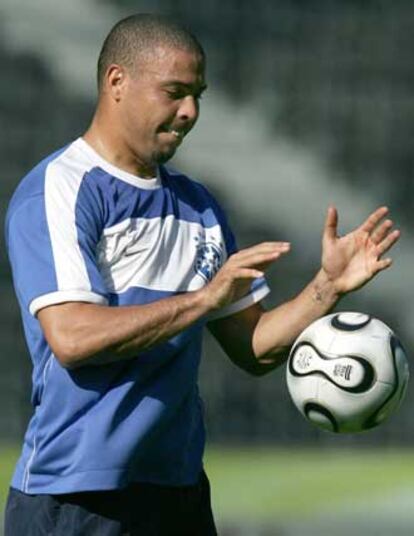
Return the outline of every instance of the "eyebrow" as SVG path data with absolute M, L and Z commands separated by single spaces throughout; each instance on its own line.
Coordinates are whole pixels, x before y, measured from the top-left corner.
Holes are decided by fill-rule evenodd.
M 193 84 L 189 84 L 181 81 L 175 80 L 172 81 L 164 82 L 163 87 L 169 87 L 174 86 L 187 89 L 189 91 L 194 91 L 195 86 Z M 201 94 L 202 93 L 208 88 L 207 84 L 204 84 L 199 87 L 197 85 L 197 92 Z

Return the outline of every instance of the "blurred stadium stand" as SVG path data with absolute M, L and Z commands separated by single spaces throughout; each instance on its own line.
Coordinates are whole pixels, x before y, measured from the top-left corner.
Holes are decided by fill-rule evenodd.
M 300 1 L 242 0 L 212 1 L 198 4 L 186 0 L 74 2 L 58 6 L 51 1 L 3 0 L 0 9 L 1 30 L 0 131 L 1 192 L 2 215 L 18 179 L 43 156 L 82 133 L 93 112 L 94 78 L 89 57 L 96 58 L 103 36 L 119 17 L 139 10 L 169 13 L 188 24 L 204 44 L 208 54 L 209 90 L 203 103 L 200 123 L 177 157 L 176 165 L 206 182 L 228 209 L 241 246 L 272 238 L 292 239 L 293 253 L 272 271 L 270 278 L 274 292 L 268 303 L 274 304 L 293 295 L 311 277 L 318 263 L 320 233 L 327 202 L 337 202 L 344 227 L 348 228 L 378 204 L 388 203 L 396 220 L 408 229 L 412 225 L 413 155 L 411 148 L 414 126 L 414 73 L 410 58 L 413 43 L 414 6 L 404 1 Z M 206 405 L 209 435 L 212 441 L 247 442 L 310 443 L 352 445 L 356 440 L 355 436 L 335 438 L 312 429 L 299 415 L 288 399 L 282 369 L 265 378 L 251 378 L 228 363 L 208 336 L 201 378 Z M 22 434 L 29 412 L 30 365 L 21 332 L 19 315 L 10 284 L 10 276 L 3 244 L 0 259 L 2 357 L 0 363 L 0 438 L 15 439 Z M 392 324 L 409 349 L 414 345 L 414 336 L 410 328 L 413 308 L 410 298 L 411 239 L 408 232 L 396 254 L 396 267 L 368 288 L 340 303 L 340 309 L 366 310 Z M 414 428 L 409 410 L 414 395 L 411 388 L 402 409 L 388 424 L 357 439 L 358 444 L 413 444 Z

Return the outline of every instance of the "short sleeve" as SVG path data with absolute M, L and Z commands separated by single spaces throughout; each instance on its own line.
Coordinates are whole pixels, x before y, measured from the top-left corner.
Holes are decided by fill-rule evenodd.
M 20 201 L 9 212 L 6 223 L 6 238 L 13 275 L 14 286 L 21 306 L 33 315 L 46 306 L 71 301 L 78 301 L 103 304 L 108 302 L 106 289 L 96 263 L 96 248 L 99 237 L 99 220 L 96 216 L 98 211 L 93 206 L 93 196 L 81 181 L 55 180 L 46 177 L 45 192 Z
M 208 316 L 208 320 L 214 320 L 228 316 L 241 311 L 262 300 L 271 292 L 265 278 L 258 278 L 253 281 L 249 291 L 246 295 L 236 301 L 214 313 Z M 215 213 L 220 225 L 225 242 L 226 252 L 226 259 L 238 251 L 236 239 L 234 234 L 228 222 L 226 215 L 218 203 L 213 199 Z

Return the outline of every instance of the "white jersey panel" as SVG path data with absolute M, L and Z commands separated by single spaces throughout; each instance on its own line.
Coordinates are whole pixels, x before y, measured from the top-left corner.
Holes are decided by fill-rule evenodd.
M 51 163 L 47 168 L 45 176 L 45 208 L 57 278 L 58 291 L 74 291 L 78 289 L 84 293 L 92 290 L 85 262 L 79 246 L 75 218 L 76 203 L 79 190 L 85 171 L 85 165 L 80 158 L 81 154 L 73 145 L 59 158 Z M 72 157 L 75 150 L 77 161 Z
M 180 220 L 171 215 L 164 218 L 158 217 L 149 219 L 143 218 L 130 218 L 110 228 L 105 229 L 99 244 L 97 253 L 98 265 L 109 292 L 122 293 L 133 287 L 141 287 L 161 291 L 183 292 L 200 289 L 220 268 L 227 258 L 220 224 L 207 229 L 199 223 Z

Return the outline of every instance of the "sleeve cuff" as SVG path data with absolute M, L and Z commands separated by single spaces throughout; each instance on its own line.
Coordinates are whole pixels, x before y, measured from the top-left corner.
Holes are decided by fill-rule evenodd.
M 241 311 L 258 302 L 265 298 L 270 292 L 270 288 L 268 287 L 267 283 L 264 283 L 258 287 L 242 298 L 208 316 L 208 321 L 214 320 L 226 317 Z
M 47 306 L 68 302 L 84 302 L 105 305 L 109 302 L 104 296 L 88 291 L 82 291 L 79 290 L 75 291 L 58 291 L 40 296 L 31 301 L 29 308 L 30 313 L 35 317 L 39 310 Z

